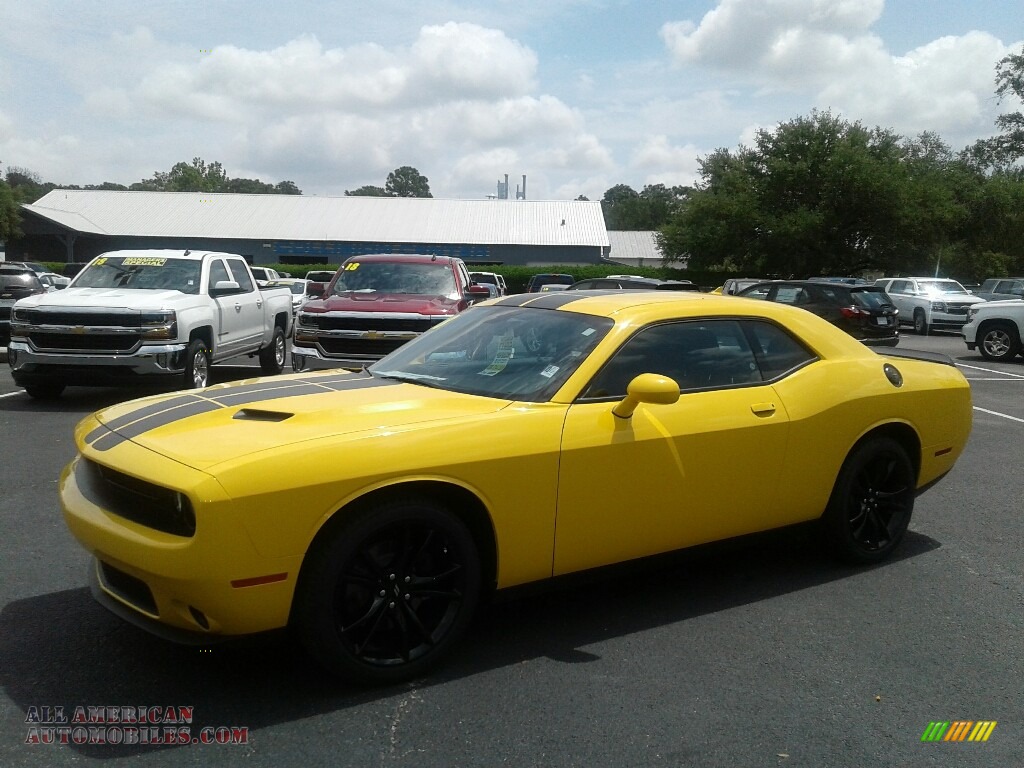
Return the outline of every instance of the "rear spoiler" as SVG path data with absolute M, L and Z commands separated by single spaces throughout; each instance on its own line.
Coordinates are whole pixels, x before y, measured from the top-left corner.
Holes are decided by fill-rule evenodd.
M 923 361 L 955 366 L 956 364 L 952 357 L 943 353 L 906 349 L 887 348 L 885 349 L 875 348 L 876 353 L 882 356 L 893 357 Z

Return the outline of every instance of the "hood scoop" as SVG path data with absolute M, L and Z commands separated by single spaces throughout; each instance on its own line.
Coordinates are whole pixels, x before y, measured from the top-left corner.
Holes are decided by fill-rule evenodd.
M 232 418 L 236 420 L 244 420 L 264 422 L 281 422 L 293 417 L 293 413 L 251 408 L 242 408 Z

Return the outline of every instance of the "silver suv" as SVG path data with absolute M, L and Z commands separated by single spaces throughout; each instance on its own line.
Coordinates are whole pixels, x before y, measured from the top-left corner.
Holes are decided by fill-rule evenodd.
M 899 310 L 899 321 L 903 324 L 912 324 L 915 333 L 923 335 L 932 330 L 959 330 L 967 323 L 969 307 L 985 300 L 972 294 L 956 280 L 941 278 L 919 277 L 902 277 L 877 279 L 875 285 L 884 289 Z

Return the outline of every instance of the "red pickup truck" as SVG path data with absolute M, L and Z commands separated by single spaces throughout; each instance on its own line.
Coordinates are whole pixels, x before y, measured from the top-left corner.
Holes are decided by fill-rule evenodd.
M 358 369 L 375 362 L 406 342 L 479 301 L 489 297 L 488 288 L 472 283 L 467 267 L 461 259 L 418 254 L 371 254 L 351 258 L 343 263 L 321 297 L 307 302 L 298 313 L 292 350 L 292 364 L 295 371 L 342 367 Z

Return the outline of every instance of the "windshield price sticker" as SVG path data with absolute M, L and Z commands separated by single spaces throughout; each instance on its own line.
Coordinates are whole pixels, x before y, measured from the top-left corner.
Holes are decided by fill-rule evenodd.
M 125 257 L 120 264 L 123 266 L 148 266 L 161 267 L 165 265 L 167 260 L 166 258 L 158 257 Z

